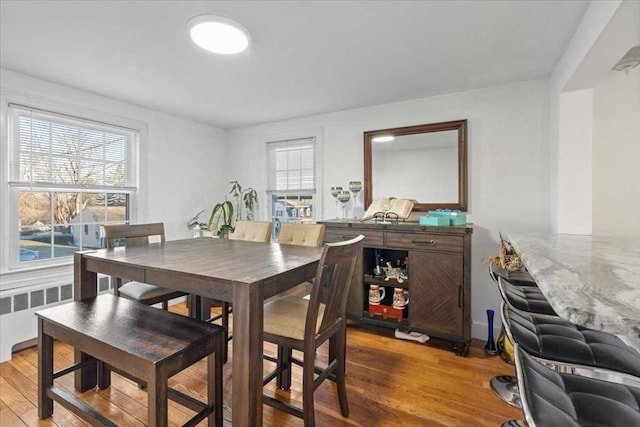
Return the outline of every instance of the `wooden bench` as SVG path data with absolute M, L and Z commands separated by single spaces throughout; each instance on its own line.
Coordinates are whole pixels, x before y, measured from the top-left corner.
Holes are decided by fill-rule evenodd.
M 109 387 L 111 370 L 145 385 L 148 393 L 148 426 L 166 426 L 168 422 L 168 397 L 198 413 L 184 426 L 193 426 L 208 417 L 208 426 L 222 426 L 222 368 L 223 328 L 138 303 L 127 299 L 105 294 L 91 299 L 64 304 L 37 312 L 38 320 L 38 351 L 39 355 L 38 378 L 38 413 L 41 420 L 53 414 L 53 399 L 93 425 L 115 425 L 72 393 L 54 385 L 54 379 L 71 372 L 89 363 L 94 363 L 98 388 Z M 207 404 L 168 387 L 168 378 L 190 366 L 207 356 L 207 369 L 208 393 Z M 58 339 L 93 357 L 57 372 L 53 372 L 53 339 Z

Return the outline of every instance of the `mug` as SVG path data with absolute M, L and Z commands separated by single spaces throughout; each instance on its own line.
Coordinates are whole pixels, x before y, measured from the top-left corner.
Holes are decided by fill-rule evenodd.
M 369 299 L 369 304 L 375 305 L 379 305 L 381 300 L 385 297 L 385 288 L 375 284 L 371 284 L 369 288 L 369 294 L 368 301 Z
M 409 302 L 409 294 L 408 290 L 401 288 L 394 288 L 393 302 L 392 306 L 399 309 L 403 309 Z

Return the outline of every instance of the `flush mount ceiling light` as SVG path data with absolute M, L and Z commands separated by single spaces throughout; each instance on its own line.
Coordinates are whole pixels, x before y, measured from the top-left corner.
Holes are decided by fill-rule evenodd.
M 187 24 L 187 29 L 193 42 L 200 47 L 208 51 L 221 54 L 235 54 L 246 50 L 250 42 L 250 35 L 248 30 L 243 26 L 237 22 L 231 19 L 214 15 L 203 15 L 192 18 Z
M 394 140 L 396 138 L 393 136 L 377 136 L 379 137 L 374 137 L 372 140 L 372 142 L 381 143 L 390 142 Z

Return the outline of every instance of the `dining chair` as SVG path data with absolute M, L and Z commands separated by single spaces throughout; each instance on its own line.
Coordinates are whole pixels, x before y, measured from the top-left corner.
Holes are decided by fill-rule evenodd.
M 325 224 L 313 224 L 303 223 L 299 224 L 291 223 L 284 223 L 281 227 L 278 237 L 279 244 L 284 245 L 294 245 L 314 247 L 321 247 L 324 239 L 325 229 Z M 309 288 L 311 283 L 307 281 L 297 285 L 286 293 L 297 293 L 299 289 L 306 288 L 302 290 L 305 294 L 304 298 L 309 298 Z
M 225 364 L 228 359 L 228 341 L 232 339 L 232 334 L 229 333 L 229 315 L 232 309 L 231 303 L 225 301 L 221 302 L 210 298 L 202 297 L 200 300 L 201 313 L 200 311 L 200 319 L 207 322 L 214 322 L 221 319 L 221 323 L 224 329 L 225 339 L 225 344 L 223 348 L 223 360 Z M 254 221 L 237 221 L 234 228 L 234 232 L 229 235 L 229 240 L 239 240 L 266 243 L 270 242 L 272 222 Z M 211 308 L 213 304 L 221 304 L 222 308 L 221 313 L 212 317 L 211 314 Z
M 286 223 L 282 225 L 279 233 L 278 242 L 285 245 L 294 245 L 318 247 L 322 246 L 325 232 L 325 224 L 308 224 L 304 223 L 300 224 Z
M 104 225 L 105 238 L 108 250 L 118 246 L 133 247 L 145 246 L 150 244 L 150 241 L 155 240 L 159 243 L 165 243 L 165 235 L 163 223 L 152 223 L 148 224 L 140 224 L 130 225 L 126 224 L 110 225 Z M 127 281 L 125 284 L 126 277 L 122 277 L 112 276 L 112 282 L 113 290 L 115 295 L 134 300 L 147 305 L 151 305 L 161 303 L 163 309 L 167 309 L 169 300 L 180 297 L 185 296 L 187 293 L 166 289 L 158 286 L 135 281 Z
M 258 242 L 270 242 L 272 224 L 271 222 L 255 221 L 236 221 L 234 232 L 229 235 L 230 240 L 238 240 Z
M 276 344 L 278 348 L 278 355 L 277 359 L 265 355 L 265 359 L 276 362 L 276 368 L 263 379 L 264 386 L 276 378 L 279 388 L 290 389 L 292 364 L 302 366 L 302 386 L 303 404 L 300 408 L 267 395 L 263 395 L 263 403 L 303 419 L 305 427 L 315 426 L 314 392 L 326 378 L 336 382 L 341 413 L 346 418 L 349 414 L 345 380 L 346 308 L 348 291 L 361 248 L 360 242 L 365 238 L 360 235 L 348 241 L 325 244 L 314 280 L 310 299 L 306 300 L 292 295 L 274 299 L 264 305 L 264 341 Z M 328 361 L 325 366 L 316 366 L 316 352 L 319 346 L 329 341 Z M 302 351 L 303 361 L 297 360 L 292 357 L 292 350 Z

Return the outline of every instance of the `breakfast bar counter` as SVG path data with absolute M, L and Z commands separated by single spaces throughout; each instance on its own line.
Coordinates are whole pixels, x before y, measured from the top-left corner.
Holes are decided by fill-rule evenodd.
M 544 233 L 507 233 L 506 238 L 512 245 L 558 315 L 576 324 L 637 339 L 640 335 L 640 239 Z

